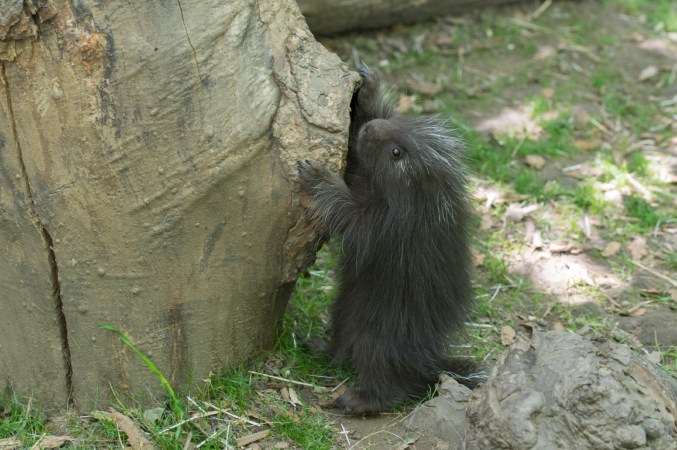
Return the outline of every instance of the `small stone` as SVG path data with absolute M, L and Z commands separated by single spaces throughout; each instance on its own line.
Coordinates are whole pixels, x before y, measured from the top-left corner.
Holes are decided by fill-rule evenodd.
M 641 426 L 633 425 L 628 426 L 624 426 L 619 428 L 616 435 L 622 448 L 637 448 L 646 445 L 646 434 L 644 430 Z

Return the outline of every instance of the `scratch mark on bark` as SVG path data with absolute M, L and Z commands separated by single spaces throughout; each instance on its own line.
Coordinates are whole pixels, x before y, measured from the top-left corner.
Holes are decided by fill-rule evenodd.
M 66 372 L 66 384 L 68 399 L 68 407 L 74 407 L 74 401 L 72 383 L 72 366 L 67 324 L 62 301 L 58 267 L 52 238 L 38 215 L 34 198 L 23 156 L 15 119 L 10 89 L 6 75 L 5 62 L 0 62 L 0 80 L 3 84 L 7 101 L 8 114 L 10 118 L 12 132 L 16 147 L 21 172 L 21 176 L 28 199 L 26 206 L 28 214 L 41 235 L 47 250 L 48 263 L 50 270 L 50 279 L 54 304 L 57 316 L 63 355 Z
M 183 9 L 180 0 L 177 0 L 177 2 L 181 15 L 182 22 L 187 39 L 190 46 L 192 50 L 193 56 L 197 69 L 200 80 L 202 81 L 202 77 L 200 68 L 197 57 L 197 53 L 193 45 L 189 35 L 187 27 L 185 23 L 185 19 Z

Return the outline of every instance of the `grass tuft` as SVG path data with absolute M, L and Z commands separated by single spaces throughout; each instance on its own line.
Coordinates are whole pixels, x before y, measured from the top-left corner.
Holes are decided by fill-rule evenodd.
M 183 408 L 179 400 L 170 384 L 164 376 L 147 356 L 135 347 L 126 335 L 119 330 L 107 324 L 99 324 L 98 327 L 107 330 L 111 331 L 116 334 L 121 341 L 137 355 L 156 376 L 169 396 L 172 408 L 177 418 L 181 418 L 184 412 Z

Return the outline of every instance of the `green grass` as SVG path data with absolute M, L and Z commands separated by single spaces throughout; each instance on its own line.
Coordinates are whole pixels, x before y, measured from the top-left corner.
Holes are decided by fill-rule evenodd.
M 619 70 L 615 67 L 601 66 L 591 74 L 590 81 L 590 85 L 600 93 L 604 94 L 608 89 L 618 85 L 622 80 L 622 76 Z
M 320 450 L 334 448 L 334 439 L 336 432 L 331 426 L 329 422 L 318 414 L 309 408 L 303 408 L 299 411 L 280 410 L 273 418 L 274 424 L 273 429 L 280 434 L 286 437 L 297 444 L 301 448 L 316 449 Z
M 633 15 L 638 15 L 647 17 L 652 25 L 660 31 L 677 31 L 677 7 L 673 0 L 607 0 L 606 3 L 617 7 L 628 14 Z
M 601 193 L 590 183 L 580 183 L 573 189 L 572 198 L 577 207 L 595 214 L 604 211 L 606 204 L 601 196 Z
M 623 199 L 625 210 L 627 215 L 638 220 L 637 224 L 638 226 L 637 230 L 641 232 L 648 232 L 653 230 L 658 223 L 665 220 L 665 215 L 659 211 L 642 198 L 635 195 L 631 195 Z
M 673 346 L 661 349 L 660 345 L 657 344 L 658 351 L 661 353 L 661 367 L 663 371 L 673 376 L 673 377 L 677 377 L 677 346 Z
M 45 432 L 45 425 L 44 420 L 33 411 L 30 399 L 18 399 L 8 385 L 5 389 L 0 400 L 0 439 L 7 439 L 12 438 L 20 441 L 25 448 L 30 448 Z
M 237 413 L 241 413 L 247 409 L 253 400 L 255 389 L 253 385 L 253 377 L 245 366 L 241 367 L 213 375 L 209 378 L 208 391 L 208 398 L 215 400 L 219 400 L 226 403 L 229 409 L 233 410 Z
M 175 414 L 178 418 L 182 417 L 184 412 L 182 406 L 179 401 L 170 384 L 164 376 L 147 356 L 136 348 L 125 334 L 111 326 L 106 324 L 101 324 L 97 327 L 111 331 L 116 334 L 123 344 L 132 350 L 158 379 L 161 384 L 170 398 L 171 404 Z

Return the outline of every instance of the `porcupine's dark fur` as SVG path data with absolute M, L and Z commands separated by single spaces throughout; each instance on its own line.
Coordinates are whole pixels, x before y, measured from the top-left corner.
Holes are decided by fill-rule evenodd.
M 299 162 L 299 179 L 310 200 L 308 214 L 322 225 L 327 233 L 341 235 L 343 256 L 340 271 L 340 287 L 332 311 L 332 326 L 329 349 L 336 361 L 357 371 L 358 382 L 336 401 L 347 413 L 362 414 L 383 411 L 412 397 L 423 397 L 441 373 L 448 372 L 462 383 L 472 387 L 486 378 L 483 368 L 473 361 L 449 357 L 448 352 L 449 338 L 462 328 L 473 303 L 471 284 L 471 255 L 468 240 L 470 212 L 461 140 L 451 135 L 439 118 L 398 116 L 384 98 L 378 78 L 365 69 L 359 69 L 363 84 L 353 99 L 347 172 L 344 179 L 314 162 Z

